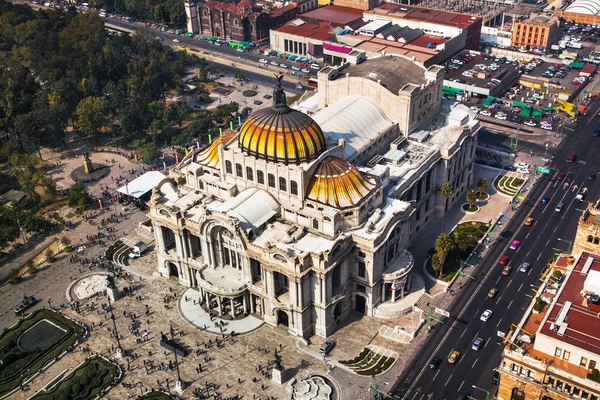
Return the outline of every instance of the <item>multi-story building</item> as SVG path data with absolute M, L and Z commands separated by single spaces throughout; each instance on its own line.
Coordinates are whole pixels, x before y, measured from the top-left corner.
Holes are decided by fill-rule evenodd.
M 579 219 L 578 227 L 575 240 L 573 246 L 573 253 L 576 254 L 585 251 L 600 254 L 600 200 L 593 204 L 590 203 Z
M 558 17 L 550 17 L 542 15 L 536 15 L 524 21 L 515 23 L 512 31 L 511 46 L 513 47 L 527 50 L 532 49 L 546 51 L 552 45 L 557 43 L 560 38 L 561 33 Z
M 155 234 L 159 273 L 201 291 L 202 307 L 237 318 L 253 313 L 270 325 L 286 325 L 290 333 L 300 337 L 329 336 L 351 310 L 390 319 L 410 310 L 413 304 L 396 303 L 411 291 L 413 256 L 406 250 L 411 233 L 425 225 L 433 213 L 441 214 L 456 198 L 447 201 L 438 193 L 442 182 L 453 181 L 460 192 L 471 181 L 478 122 L 474 114 L 464 105 L 441 102 L 442 68 L 437 66 L 426 69 L 403 57 L 363 61 L 363 65 L 349 67 L 336 76 L 332 71 L 318 77 L 322 88 L 290 109 L 280 83 L 275 87 L 272 107 L 253 112 L 237 131 L 227 131 L 204 150 L 192 150 L 154 191 L 149 204 Z M 368 76 L 377 71 L 377 79 Z
M 561 274 L 551 273 L 536 295 L 540 300 L 532 303 L 518 328 L 510 338 L 510 344 L 505 348 L 501 365 L 497 370 L 501 373 L 497 400 L 517 400 L 532 399 L 549 400 L 572 399 L 599 400 L 600 394 L 600 374 L 598 367 L 600 360 L 600 338 L 598 334 L 600 330 L 600 255 L 584 252 L 576 257 L 560 256 L 554 268 Z

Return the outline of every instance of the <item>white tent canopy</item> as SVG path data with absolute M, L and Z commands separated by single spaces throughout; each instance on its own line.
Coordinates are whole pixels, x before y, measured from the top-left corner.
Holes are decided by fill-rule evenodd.
M 135 198 L 139 198 L 150 191 L 157 186 L 159 182 L 165 178 L 164 174 L 158 171 L 149 171 L 118 189 L 118 192 L 129 195 Z

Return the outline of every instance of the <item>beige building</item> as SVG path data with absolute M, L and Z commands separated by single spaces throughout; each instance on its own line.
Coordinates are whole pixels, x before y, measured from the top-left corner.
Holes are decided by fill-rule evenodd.
M 371 9 L 381 2 L 378 0 L 334 0 L 334 5 L 346 7 L 353 8 L 366 11 Z
M 600 254 L 600 201 L 598 201 L 594 204 L 590 203 L 580 218 L 572 253 L 577 254 L 584 251 Z
M 563 274 L 562 278 L 555 277 L 552 271 L 537 293 L 540 300 L 538 306 L 531 305 L 520 324 L 510 337 L 509 345 L 504 350 L 502 363 L 498 369 L 500 373 L 500 382 L 497 400 L 546 400 L 575 399 L 598 400 L 600 396 L 600 338 L 598 334 L 600 330 L 600 255 L 584 252 L 576 257 L 560 256 L 553 268 Z
M 253 314 L 269 324 L 286 326 L 290 334 L 304 338 L 330 335 L 352 310 L 381 318 L 395 318 L 411 310 L 423 289 L 412 282 L 424 282 L 417 271 L 413 271 L 413 257 L 407 250 L 411 234 L 426 225 L 434 214 L 442 215 L 448 207 L 463 198 L 467 186 L 471 182 L 479 121 L 465 105 L 441 102 L 442 69 L 438 67 L 413 69 L 410 59 L 393 60 L 397 72 L 382 67 L 378 81 L 354 75 L 352 84 L 362 88 L 343 97 L 340 88 L 319 89 L 290 109 L 280 83 L 275 86 L 272 106 L 253 112 L 237 131 L 227 131 L 204 150 L 193 149 L 153 192 L 149 205 L 156 241 L 158 272 L 198 291 L 205 311 L 237 319 Z M 411 71 L 407 79 L 416 79 L 415 83 L 406 82 L 401 86 L 408 94 L 400 99 L 394 83 L 398 78 L 398 71 Z M 446 202 L 439 190 L 441 184 L 449 181 L 455 184 L 455 195 Z M 366 60 L 366 70 L 373 71 L 380 67 L 381 60 Z M 438 121 L 428 126 L 431 117 L 422 113 L 423 108 L 437 115 Z M 325 96 L 327 107 L 319 108 L 320 96 Z M 414 302 L 403 301 L 411 292 L 415 293 Z M 400 110 L 389 105 L 387 101 L 395 101 Z

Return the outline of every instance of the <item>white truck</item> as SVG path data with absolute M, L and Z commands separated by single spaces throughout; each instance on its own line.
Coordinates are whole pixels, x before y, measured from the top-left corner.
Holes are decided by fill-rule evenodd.
M 129 254 L 129 258 L 136 258 L 140 257 L 143 252 L 148 248 L 148 244 L 144 242 L 141 241 L 132 246 L 132 250 Z

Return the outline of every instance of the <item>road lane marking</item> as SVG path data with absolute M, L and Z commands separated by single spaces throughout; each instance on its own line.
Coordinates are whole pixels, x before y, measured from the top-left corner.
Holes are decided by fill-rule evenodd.
M 466 329 L 465 329 L 460 337 L 461 339 L 463 337 L 466 332 Z
M 520 291 L 523 286 L 523 283 L 519 286 L 518 291 Z
M 502 320 L 503 319 L 500 319 L 497 324 L 496 326 L 497 328 L 500 324 Z
M 536 261 L 540 259 L 542 254 L 541 251 L 536 260 Z
M 453 375 L 450 375 L 450 376 L 447 381 L 445 385 L 446 386 L 448 386 L 448 384 L 451 379 Z
M 511 304 L 512 306 L 513 301 L 512 299 L 507 308 L 507 309 L 510 308 Z
M 531 232 L 530 232 L 526 235 L 525 239 L 527 239 L 530 235 Z
M 435 375 L 433 379 L 432 380 L 432 381 L 435 380 L 440 372 L 439 368 Z
M 547 242 L 546 241 L 546 246 L 549 244 L 550 240 L 549 238 Z
M 508 288 L 512 282 L 512 278 L 507 285 L 506 288 Z
M 465 382 L 466 381 L 462 381 L 462 382 L 458 389 L 460 391 L 463 386 Z
M 498 284 L 502 276 L 501 276 L 497 279 L 496 284 Z
M 484 342 L 484 346 L 482 347 L 486 347 L 487 345 L 491 340 L 487 339 L 489 340 L 485 340 Z
M 478 360 L 479 359 L 476 359 L 472 366 L 472 370 L 474 368 Z M 460 391 L 460 388 L 459 389 Z

